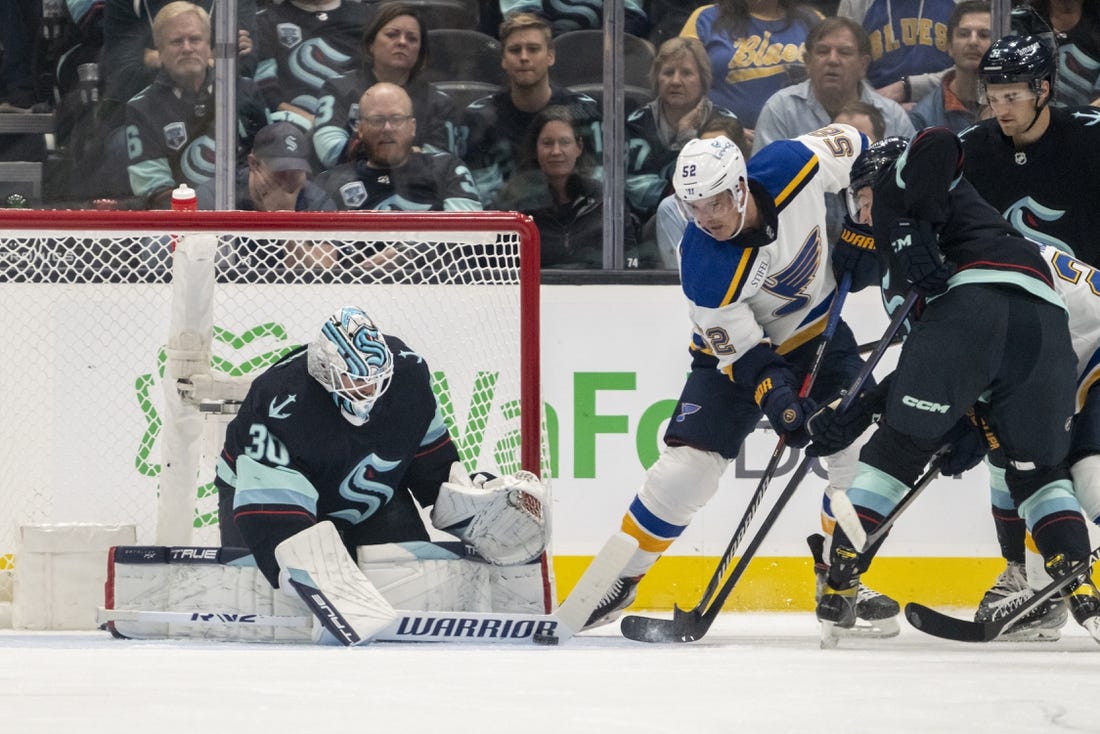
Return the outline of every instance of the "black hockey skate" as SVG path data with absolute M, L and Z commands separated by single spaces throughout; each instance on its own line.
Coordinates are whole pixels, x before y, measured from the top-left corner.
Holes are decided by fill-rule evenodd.
M 607 624 L 617 619 L 627 607 L 633 603 L 637 595 L 637 587 L 643 576 L 635 577 L 621 577 L 616 580 L 600 600 L 582 630 L 586 630 Z
M 1096 641 L 1100 643 L 1100 592 L 1089 575 L 1087 574 L 1077 579 L 1066 588 L 1063 597 L 1070 612 L 1078 623 L 1087 630 Z M 1054 579 L 1067 575 L 1064 570 L 1069 565 L 1061 554 L 1046 562 L 1047 570 Z
M 851 630 L 855 627 L 857 618 L 856 608 L 858 595 L 858 583 L 846 589 L 835 589 L 826 582 L 816 606 L 815 613 L 821 624 L 821 648 L 826 649 L 835 647 L 844 630 Z
M 856 621 L 851 625 L 838 625 L 843 631 L 839 636 L 885 638 L 897 636 L 900 632 L 900 626 L 896 618 L 900 613 L 900 605 L 893 599 L 861 583 L 857 575 L 855 582 L 855 607 Z M 814 568 L 816 580 L 815 601 L 821 602 L 829 568 L 823 558 L 824 536 L 820 534 L 813 534 L 806 539 L 815 562 Z
M 975 621 L 984 623 L 997 620 L 1028 601 L 1033 594 L 1026 577 L 1025 565 L 1019 562 L 1007 561 L 1005 570 L 999 575 L 994 584 L 984 595 L 974 616 Z M 1065 604 L 1057 597 L 1042 604 L 1006 631 L 996 639 L 1007 641 L 1057 641 L 1061 636 L 1061 629 L 1069 617 Z

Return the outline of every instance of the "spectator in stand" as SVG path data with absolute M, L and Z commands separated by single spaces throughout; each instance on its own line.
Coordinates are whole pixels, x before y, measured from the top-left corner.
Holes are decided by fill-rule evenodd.
M 482 206 L 472 179 L 464 163 L 451 153 L 416 151 L 413 144 L 417 125 L 410 96 L 401 86 L 381 81 L 366 90 L 359 102 L 360 113 L 358 159 L 323 172 L 316 181 L 333 199 L 339 209 L 403 210 L 410 211 L 479 211 Z
M 952 63 L 948 50 L 947 25 L 956 0 L 840 0 L 836 14 L 851 19 L 865 30 L 870 42 L 871 61 L 866 74 L 868 82 L 881 94 L 901 104 L 916 103 L 938 86 L 943 73 Z
M 603 0 L 499 0 L 500 15 L 503 19 L 514 13 L 533 13 L 547 19 L 555 37 L 569 31 L 599 29 L 603 27 Z M 649 24 L 642 0 L 624 0 L 624 32 L 644 38 L 649 34 Z
M 711 70 L 705 49 L 697 39 L 685 37 L 667 39 L 659 48 L 650 71 L 651 83 L 657 98 L 630 114 L 627 120 L 625 133 L 627 145 L 625 195 L 638 224 L 644 226 L 654 215 L 661 199 L 671 192 L 671 170 L 683 145 L 697 136 L 700 128 L 714 117 L 737 119 L 733 113 L 716 105 L 706 96 L 711 80 Z
M 652 221 L 658 256 L 663 269 L 679 270 L 679 244 L 688 221 L 676 200 L 674 193 L 661 200 L 657 213 Z M 747 161 L 751 153 L 751 147 L 746 140 L 743 128 L 735 118 L 714 117 L 700 128 L 699 139 L 712 139 L 718 137 L 726 137 L 736 144 Z M 651 238 L 647 230 L 643 238 L 643 244 Z
M 881 140 L 885 135 L 885 121 L 881 111 L 873 105 L 860 101 L 855 101 L 844 104 L 833 119 L 834 122 L 851 125 L 868 137 L 871 142 Z
M 601 183 L 590 175 L 591 166 L 569 110 L 561 106 L 548 106 L 536 115 L 525 137 L 518 169 L 502 189 L 498 201 L 500 208 L 522 212 L 531 215 L 540 231 L 541 263 L 543 268 L 600 269 L 603 264 L 603 200 Z M 656 252 L 644 258 L 639 255 L 632 224 L 624 217 L 624 257 L 628 268 L 648 268 L 656 266 Z
M 355 69 L 367 13 L 365 6 L 353 0 L 286 0 L 261 9 L 256 16 L 258 35 L 258 64 L 255 78 L 269 109 L 289 113 L 288 119 L 306 130 L 312 129 L 323 83 L 328 79 Z
M 960 0 L 948 21 L 948 52 L 954 64 L 944 75 L 939 89 L 927 94 L 909 113 L 915 128 L 920 129 L 931 126 L 944 126 L 958 133 L 982 119 L 982 108 L 978 98 L 978 72 L 982 57 L 991 45 L 991 7 L 988 0 Z
M 799 67 L 804 57 L 806 37 L 810 30 L 823 16 L 811 7 L 789 0 L 721 0 L 714 4 L 700 6 L 688 19 L 680 35 L 697 39 L 703 44 L 710 59 L 712 83 L 708 93 L 713 102 L 733 112 L 744 126 L 747 139 L 751 145 L 760 109 L 772 94 L 791 83 L 791 66 Z
M 336 207 L 326 192 L 310 180 L 312 152 L 308 137 L 297 125 L 286 121 L 270 123 L 258 131 L 253 140 L 252 150 L 247 156 L 247 164 L 238 168 L 236 182 L 236 209 L 246 211 L 335 211 Z M 199 185 L 196 190 L 199 208 L 203 210 L 214 209 L 214 181 L 210 180 Z
M 1095 0 L 1031 0 L 1029 3 L 1013 11 L 1014 28 L 1017 14 L 1030 7 L 1053 30 L 1057 47 L 1057 80 L 1054 102 L 1060 106 L 1100 105 L 1100 3 Z M 1026 28 L 1017 31 L 1022 34 L 1034 34 L 1037 30 Z
M 0 112 L 26 112 L 37 102 L 35 89 L 34 52 L 38 31 L 42 21 L 42 11 L 41 0 L 5 0 L 0 5 L 0 47 L 4 51 L 0 58 Z
M 127 102 L 155 80 L 162 65 L 152 28 L 155 17 L 168 4 L 170 0 L 106 0 L 104 23 L 104 43 L 101 75 L 105 78 L 104 100 L 101 110 L 107 125 L 113 127 L 120 123 Z M 254 74 L 256 64 L 253 43 L 256 33 L 256 0 L 237 0 L 238 34 L 238 74 L 249 78 Z M 194 0 L 208 13 L 212 13 L 215 0 Z
M 129 156 L 128 174 L 133 194 L 144 198 L 149 208 L 167 208 L 172 190 L 181 182 L 195 187 L 214 176 L 214 73 L 211 64 L 210 17 L 201 6 L 181 0 L 164 5 L 153 21 L 153 34 L 161 68 L 153 83 L 129 101 L 126 110 L 126 139 Z M 233 141 L 242 165 L 255 133 L 268 122 L 268 115 L 261 96 L 251 80 L 240 77 L 237 81 L 238 130 L 244 135 Z
M 862 27 L 847 17 L 834 16 L 825 19 L 812 29 L 806 40 L 806 67 L 808 78 L 805 82 L 782 89 L 769 99 L 760 114 L 753 143 L 754 152 L 777 140 L 789 139 L 827 126 L 847 103 L 858 101 L 869 103 L 881 111 L 885 120 L 886 135 L 910 138 L 915 130 L 905 110 L 897 103 L 875 92 L 864 78 L 870 59 L 870 42 Z M 840 233 L 846 207 L 836 194 L 828 194 L 828 241 L 833 242 Z
M 502 67 L 508 77 L 508 89 L 472 102 L 464 111 L 458 153 L 469 165 L 483 202 L 493 202 L 503 184 L 515 169 L 519 144 L 536 114 L 551 104 L 568 107 L 575 126 L 581 133 L 585 148 L 594 156 L 600 156 L 602 148 L 601 116 L 599 105 L 589 96 L 551 85 L 548 72 L 555 62 L 551 29 L 546 20 L 532 13 L 521 13 L 505 17 L 498 34 L 502 45 Z M 594 169 L 594 176 L 600 178 L 599 169 Z
M 360 68 L 329 79 L 323 84 L 313 131 L 313 145 L 321 167 L 327 169 L 356 159 L 360 113 L 359 102 L 365 90 L 380 81 L 403 87 L 412 100 L 417 132 L 413 145 L 428 150 L 454 152 L 456 148 L 455 135 L 456 110 L 450 96 L 433 88 L 419 76 L 426 65 L 429 53 L 428 28 L 422 15 L 413 7 L 387 2 L 378 9 L 363 34 L 361 49 L 362 63 Z

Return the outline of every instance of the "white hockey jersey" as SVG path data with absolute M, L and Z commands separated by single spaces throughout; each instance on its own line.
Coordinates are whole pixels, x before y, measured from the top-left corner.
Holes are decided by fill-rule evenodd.
M 867 137 L 848 125 L 833 125 L 790 140 L 775 141 L 752 156 L 747 165 L 750 190 L 764 219 L 763 228 L 743 232 L 729 241 L 717 241 L 690 221 L 681 240 L 681 284 L 687 298 L 694 331 L 692 349 L 701 349 L 718 359 L 718 368 L 733 379 L 733 364 L 746 352 L 761 343 L 770 343 L 782 355 L 822 333 L 836 289 L 827 243 L 825 194 L 838 191 L 848 185 L 851 165 L 868 144 Z
M 1040 250 L 1049 264 L 1056 290 L 1063 300 L 1069 313 L 1069 326 L 1073 347 L 1078 359 L 1077 410 L 1082 408 L 1088 391 L 1100 380 L 1100 273 L 1089 265 L 1050 245 L 1039 245 Z

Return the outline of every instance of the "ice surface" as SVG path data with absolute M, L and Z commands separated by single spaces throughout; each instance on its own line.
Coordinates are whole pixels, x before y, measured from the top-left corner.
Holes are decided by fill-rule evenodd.
M 0 632 L 0 730 L 10 734 L 252 734 L 301 733 L 318 734 L 560 734 L 674 732 L 688 734 L 811 732 L 823 734 L 961 732 L 1100 732 L 1100 710 L 1095 704 L 1100 678 L 1100 646 L 1071 621 L 1057 643 L 951 643 L 928 637 L 902 623 L 902 635 L 892 640 L 843 640 L 836 650 L 819 650 L 817 623 L 809 613 L 734 613 L 721 616 L 705 639 L 692 644 L 655 646 L 624 640 L 615 625 L 588 633 L 555 647 L 436 644 L 384 644 L 355 648 L 176 641 L 120 641 L 101 633 L 56 633 Z

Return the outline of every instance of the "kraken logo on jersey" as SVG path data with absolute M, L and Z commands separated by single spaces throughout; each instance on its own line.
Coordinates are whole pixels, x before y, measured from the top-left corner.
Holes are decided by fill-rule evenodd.
M 1053 209 L 1040 204 L 1029 196 L 1024 196 L 1008 207 L 1003 214 L 1004 218 L 1018 231 L 1028 239 L 1041 244 L 1048 245 L 1072 254 L 1073 250 L 1067 243 L 1046 233 L 1037 227 L 1043 222 L 1055 222 L 1067 213 L 1062 210 Z
M 342 199 L 346 206 L 350 208 L 358 208 L 367 200 L 367 192 L 364 184 L 360 181 L 353 181 L 343 185 L 339 188 L 339 192 Z
M 393 496 L 393 488 L 381 482 L 375 480 L 377 476 L 391 471 L 400 465 L 401 461 L 390 461 L 371 453 L 356 465 L 340 484 L 339 491 L 340 496 L 349 501 L 366 505 L 366 509 L 361 511 L 350 509 L 329 513 L 353 524 L 359 523 L 370 517 L 383 505 L 389 502 Z
M 185 124 L 180 121 L 176 121 L 164 126 L 163 129 L 165 144 L 171 150 L 176 151 L 182 148 L 186 143 L 188 138 Z
M 301 29 L 297 24 L 289 23 L 279 23 L 277 26 L 277 34 L 280 44 L 287 48 L 292 48 L 301 42 L 302 38 L 302 33 Z
M 1100 110 L 1092 109 L 1086 110 L 1079 110 L 1072 113 L 1072 117 L 1079 120 L 1082 120 L 1086 126 L 1091 126 L 1100 123 Z
M 807 291 L 819 268 L 822 249 L 821 229 L 814 227 L 790 263 L 782 270 L 774 274 L 765 281 L 763 289 L 775 296 L 788 302 L 773 312 L 778 318 L 804 309 L 812 297 Z
M 215 152 L 214 141 L 209 135 L 203 135 L 189 144 L 180 159 L 181 171 L 186 180 L 195 183 L 200 183 L 212 179 L 215 172 Z

